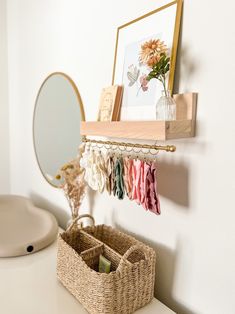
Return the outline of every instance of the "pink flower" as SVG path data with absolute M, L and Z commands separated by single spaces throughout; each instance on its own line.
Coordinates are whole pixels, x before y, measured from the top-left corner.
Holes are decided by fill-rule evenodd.
M 141 87 L 143 91 L 147 91 L 148 89 L 148 85 L 147 87 L 148 83 L 147 76 L 148 75 L 144 74 L 140 77 L 139 81 L 140 80 Z

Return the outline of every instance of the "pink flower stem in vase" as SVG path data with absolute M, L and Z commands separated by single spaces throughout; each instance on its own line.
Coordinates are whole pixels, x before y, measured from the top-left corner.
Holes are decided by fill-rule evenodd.
M 136 96 L 138 96 L 139 92 L 141 89 L 142 85 L 141 84 L 139 88 L 138 88 Z

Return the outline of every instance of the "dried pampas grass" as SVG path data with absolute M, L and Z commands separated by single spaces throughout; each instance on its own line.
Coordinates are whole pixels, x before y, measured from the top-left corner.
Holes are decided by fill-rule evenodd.
M 79 152 L 77 158 L 65 164 L 60 170 L 56 178 L 58 179 L 62 179 L 62 183 L 61 188 L 62 188 L 67 199 L 71 209 L 72 219 L 76 218 L 78 215 L 79 209 L 81 205 L 83 199 L 85 195 L 86 183 L 84 179 L 84 169 L 80 165 L 80 161 L 82 154 L 84 151 L 84 145 L 79 146 Z

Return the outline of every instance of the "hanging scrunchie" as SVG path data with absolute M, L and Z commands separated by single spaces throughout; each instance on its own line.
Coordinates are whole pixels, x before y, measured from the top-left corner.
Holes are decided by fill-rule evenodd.
M 105 168 L 103 155 L 102 157 L 101 153 L 99 153 L 96 155 L 95 166 L 95 173 L 94 177 L 97 183 L 98 189 L 98 190 L 101 194 L 104 190 L 105 185 L 106 181 L 106 173 Z
M 115 172 L 114 183 L 114 191 L 113 189 L 114 195 L 115 195 L 121 200 L 123 199 L 125 194 L 125 190 L 123 176 L 123 162 L 122 158 L 117 158 L 116 162 L 115 163 L 115 169 L 114 167 Z
M 150 166 L 146 175 L 147 194 L 146 197 L 145 201 L 146 205 L 145 208 L 155 213 L 155 214 L 159 214 L 161 213 L 160 208 L 160 203 L 158 195 L 157 186 L 157 180 L 156 176 L 157 172 L 157 166 L 155 162 L 152 162 L 151 166 Z

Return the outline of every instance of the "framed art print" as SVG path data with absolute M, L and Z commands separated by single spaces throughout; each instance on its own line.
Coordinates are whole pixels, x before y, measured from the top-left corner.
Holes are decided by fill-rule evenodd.
M 143 81 L 147 74 L 150 70 L 147 66 L 140 63 L 140 54 L 141 48 L 146 42 L 153 41 L 162 41 L 167 47 L 170 60 L 170 70 L 166 80 L 168 88 L 172 93 L 173 88 L 177 49 L 180 26 L 181 13 L 182 9 L 182 0 L 176 0 L 119 27 L 118 26 L 117 32 L 115 53 L 112 84 L 116 84 L 123 85 L 123 94 L 120 118 L 123 120 L 151 120 L 155 117 L 156 103 L 161 96 L 162 86 L 158 80 L 154 79 L 148 82 L 148 87 L 146 88 Z

